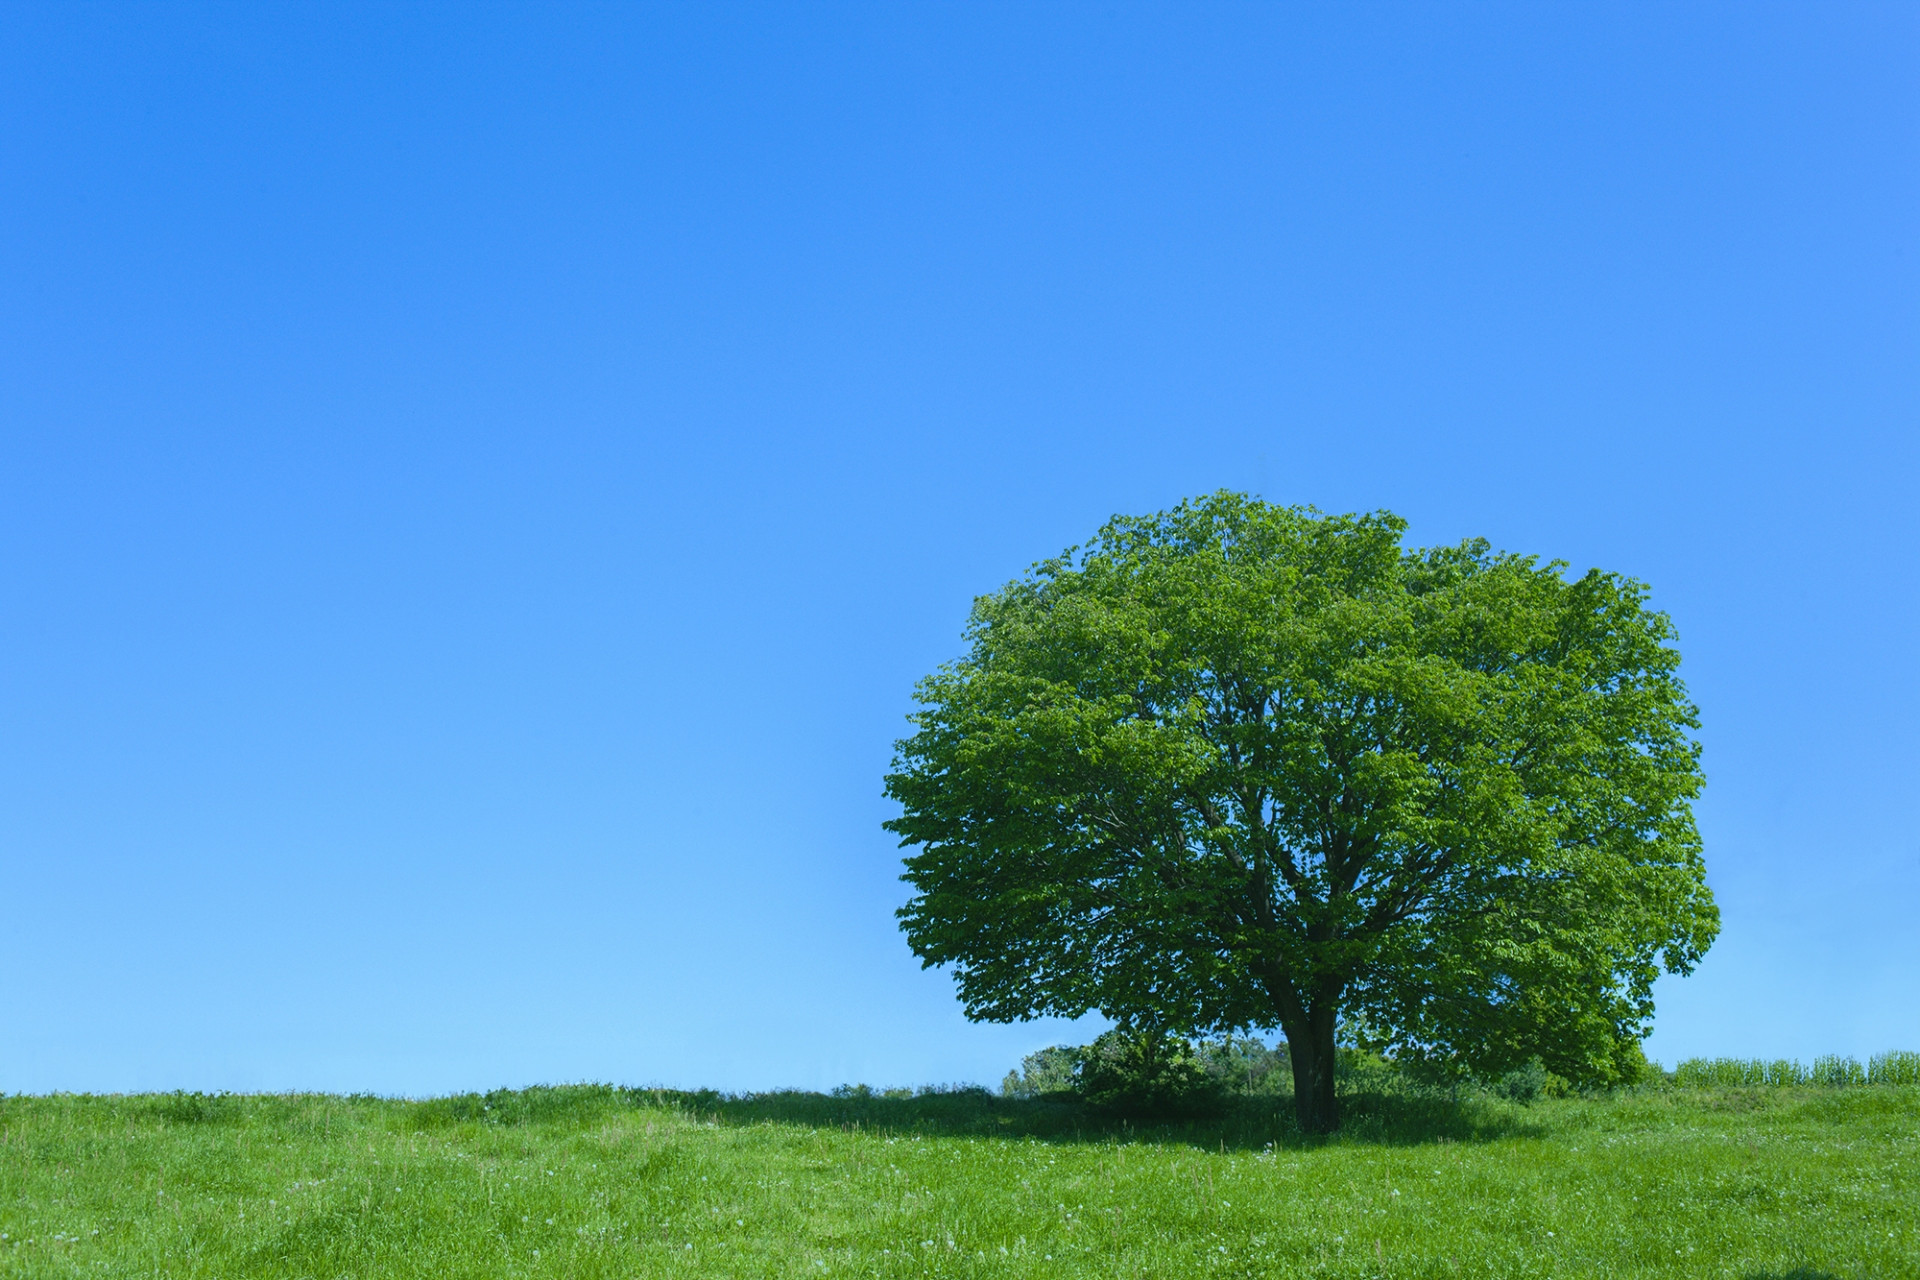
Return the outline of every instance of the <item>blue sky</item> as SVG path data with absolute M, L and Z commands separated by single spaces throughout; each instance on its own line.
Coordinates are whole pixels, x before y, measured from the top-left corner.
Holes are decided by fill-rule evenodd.
M 580 1078 L 744 1088 L 997 1079 L 1021 1054 L 1074 1028 L 967 1025 L 945 976 L 917 968 L 890 916 L 904 897 L 879 787 L 916 678 L 955 653 L 968 602 L 1124 513 L 1225 486 L 1333 510 L 1394 509 L 1420 544 L 1466 538 L 1639 576 L 1678 624 L 1711 779 L 1699 811 L 1725 932 L 1695 977 L 1661 984 L 1655 1057 L 1920 1049 L 1916 484 L 1920 391 L 1920 10 L 1822 5 L 555 7 L 6 7 L 0 30 L 0 1090 L 311 1087 L 417 1093 Z

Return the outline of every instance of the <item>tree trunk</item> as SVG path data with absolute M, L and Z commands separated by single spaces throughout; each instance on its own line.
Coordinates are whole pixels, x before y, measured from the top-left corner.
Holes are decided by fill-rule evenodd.
M 1335 1084 L 1336 1055 L 1334 1015 L 1330 1003 L 1309 1011 L 1303 1025 L 1284 1025 L 1293 1073 L 1296 1113 L 1301 1130 L 1311 1134 L 1329 1134 L 1338 1130 L 1340 1123 Z

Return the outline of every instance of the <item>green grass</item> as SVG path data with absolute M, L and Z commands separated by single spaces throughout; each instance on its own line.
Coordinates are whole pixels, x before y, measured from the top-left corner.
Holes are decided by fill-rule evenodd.
M 581 1086 L 418 1102 L 319 1096 L 12 1097 L 0 1102 L 0 1276 L 250 1277 L 1054 1276 L 1599 1277 L 1920 1277 L 1920 1087 L 1665 1088 L 1520 1105 L 1483 1098 L 1364 1096 L 1348 1100 L 1348 1130 L 1332 1142 L 1301 1139 L 1271 1100 L 1211 1124 L 1147 1129 L 1103 1122 L 1068 1106 L 959 1093 L 909 1098 L 783 1094 L 738 1099 Z

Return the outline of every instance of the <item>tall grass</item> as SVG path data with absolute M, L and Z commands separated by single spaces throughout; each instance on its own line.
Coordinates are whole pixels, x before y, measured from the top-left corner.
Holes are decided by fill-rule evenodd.
M 1809 1085 L 1835 1087 L 1870 1085 L 1920 1085 L 1920 1052 L 1891 1051 L 1873 1056 L 1865 1066 L 1851 1056 L 1827 1055 L 1816 1058 L 1810 1067 L 1797 1061 L 1723 1058 L 1694 1058 L 1681 1062 L 1674 1072 L 1673 1083 L 1686 1087 L 1795 1086 Z

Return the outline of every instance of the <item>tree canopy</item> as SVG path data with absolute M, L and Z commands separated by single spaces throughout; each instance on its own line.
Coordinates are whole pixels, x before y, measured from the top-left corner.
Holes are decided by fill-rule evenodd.
M 1314 1131 L 1338 1127 L 1332 1069 L 1337 1035 L 1443 1071 L 1506 1072 L 1534 1058 L 1573 1082 L 1611 1082 L 1638 1059 L 1658 971 L 1687 972 L 1719 928 L 1690 807 L 1703 781 L 1672 626 L 1637 581 L 1596 570 L 1569 578 L 1565 564 L 1492 551 L 1481 539 L 1427 550 L 1403 547 L 1404 521 L 1388 513 L 1328 515 L 1221 492 L 1148 517 L 1113 519 L 1094 538 L 974 603 L 965 656 L 920 683 L 917 714 L 886 781 L 914 895 L 898 915 L 912 947 L 926 964 L 952 967 L 968 1017 L 1000 1021 L 1098 1011 L 1125 1025 L 1190 1033 L 1279 1026 L 1289 1042 L 1300 1121 Z

